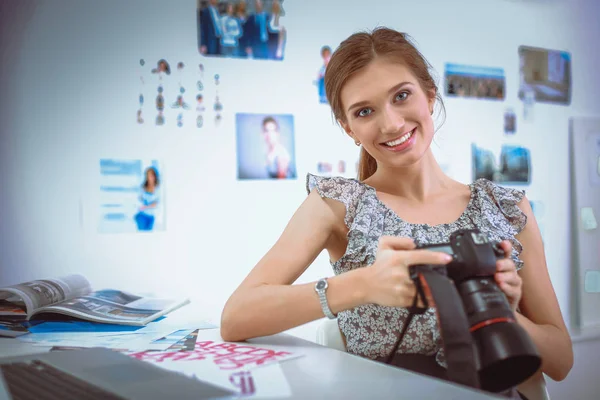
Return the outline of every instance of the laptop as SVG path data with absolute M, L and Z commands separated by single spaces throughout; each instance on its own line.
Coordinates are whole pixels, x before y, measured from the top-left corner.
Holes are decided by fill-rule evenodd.
M 235 392 L 200 380 L 187 377 L 182 374 L 166 370 L 151 364 L 105 348 L 84 349 L 50 352 L 16 357 L 0 358 L 0 400 L 59 399 L 66 400 L 75 399 L 79 400 L 172 399 L 231 399 L 237 396 Z

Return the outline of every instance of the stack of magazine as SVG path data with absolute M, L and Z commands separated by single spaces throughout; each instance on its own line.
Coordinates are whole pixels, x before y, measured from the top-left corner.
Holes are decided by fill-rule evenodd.
M 142 326 L 189 303 L 189 299 L 173 300 L 139 296 L 118 290 L 108 289 L 93 291 L 90 284 L 86 278 L 80 275 L 71 275 L 60 278 L 36 280 L 0 288 L 0 336 L 16 337 L 29 332 L 27 328 L 38 323 L 51 319 L 56 320 L 59 314 L 93 322 L 137 326 Z

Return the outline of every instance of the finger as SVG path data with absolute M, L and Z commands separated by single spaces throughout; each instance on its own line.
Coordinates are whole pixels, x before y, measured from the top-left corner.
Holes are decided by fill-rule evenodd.
M 413 250 L 416 246 L 413 239 L 406 237 L 382 236 L 379 241 L 379 245 L 378 246 L 380 250 L 388 249 L 395 250 Z
M 521 286 L 522 282 L 522 280 L 519 275 L 513 272 L 503 272 L 495 274 L 495 279 L 498 284 L 506 284 L 512 286 Z
M 448 254 L 442 252 L 438 252 L 427 250 L 415 250 L 403 253 L 401 255 L 405 265 L 414 265 L 425 264 L 440 265 L 444 265 L 448 263 L 452 260 L 452 256 Z
M 507 240 L 504 240 L 500 242 L 500 246 L 504 252 L 505 253 L 505 257 L 509 257 L 512 253 L 512 246 L 511 242 Z
M 514 271 L 516 272 L 516 266 L 513 260 L 509 258 L 507 258 L 497 261 L 496 266 L 496 268 L 497 272 Z

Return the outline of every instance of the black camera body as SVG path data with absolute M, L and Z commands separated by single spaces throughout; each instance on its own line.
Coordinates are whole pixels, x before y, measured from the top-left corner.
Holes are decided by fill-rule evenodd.
M 435 287 L 430 285 L 429 289 L 438 309 L 438 320 L 445 320 L 447 326 L 466 319 L 457 317 L 455 304 L 461 304 L 471 333 L 475 350 L 475 367 L 478 373 L 481 389 L 498 392 L 515 386 L 532 376 L 541 366 L 541 359 L 533 342 L 525 330 L 518 324 L 505 295 L 495 282 L 496 262 L 506 256 L 497 242 L 490 242 L 486 236 L 477 229 L 457 231 L 451 235 L 449 242 L 418 246 L 418 248 L 450 254 L 454 259 L 446 266 L 434 265 L 419 265 L 410 267 L 411 277 L 419 289 L 423 282 L 423 276 L 434 274 L 445 275 L 453 284 L 456 289 L 446 293 L 458 293 L 460 301 L 449 299 L 447 294 L 436 299 Z M 448 338 L 444 336 L 444 329 L 442 329 L 442 339 L 445 343 Z M 453 310 L 448 308 L 448 303 L 452 303 Z M 455 316 L 443 316 L 444 312 Z M 453 329 L 445 329 L 451 333 Z

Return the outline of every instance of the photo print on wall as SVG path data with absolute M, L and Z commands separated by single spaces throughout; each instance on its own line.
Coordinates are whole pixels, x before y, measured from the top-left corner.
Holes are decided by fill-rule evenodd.
M 332 50 L 330 46 L 325 45 L 320 48 L 320 53 L 322 60 L 322 64 L 317 73 L 317 79 L 313 82 L 317 87 L 319 99 L 320 104 L 328 104 L 325 89 L 325 76 L 326 68 L 330 60 L 332 54 Z
M 531 181 L 531 158 L 529 149 L 518 145 L 511 145 L 505 144 L 501 146 L 499 157 L 496 157 L 493 151 L 480 147 L 473 143 L 472 146 L 472 162 L 473 180 L 483 178 L 499 184 L 512 184 L 516 185 L 529 184 Z
M 100 217 L 98 229 L 100 233 L 125 233 L 159 231 L 165 230 L 164 180 L 162 164 L 156 160 L 126 159 L 100 159 L 100 193 L 99 197 Z
M 526 102 L 541 102 L 562 104 L 566 105 L 570 104 L 571 98 L 571 57 L 568 52 L 544 49 L 525 46 L 520 46 L 518 50 L 519 58 L 519 73 L 520 77 L 519 98 Z
M 287 33 L 284 23 L 284 17 L 285 13 L 282 7 L 283 0 L 197 0 L 197 31 L 199 51 L 203 56 L 271 60 L 284 60 Z
M 500 68 L 494 68 L 445 63 L 445 95 L 452 97 L 459 97 L 503 100 L 505 97 L 505 79 L 504 70 Z
M 294 122 L 293 115 L 285 114 L 249 114 L 237 113 L 236 120 L 238 180 L 259 179 L 297 179 L 295 154 L 294 133 Z
M 504 113 L 504 130 L 505 134 L 510 135 L 512 135 L 516 133 L 516 115 L 513 109 L 511 108 L 507 108 Z

